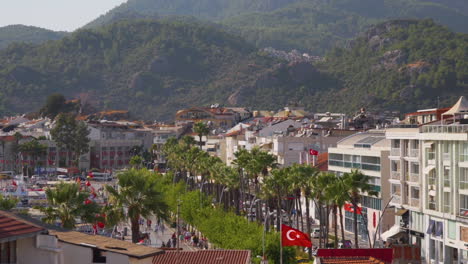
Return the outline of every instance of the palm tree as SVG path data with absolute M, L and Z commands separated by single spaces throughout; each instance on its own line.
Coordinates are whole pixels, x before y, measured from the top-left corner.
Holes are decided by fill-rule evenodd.
M 209 128 L 205 123 L 201 122 L 197 122 L 196 124 L 195 122 L 193 129 L 196 134 L 197 132 L 197 134 L 199 138 L 199 146 L 201 150 L 202 148 L 202 138 L 204 135 L 208 135 L 209 131 Z
M 307 165 L 302 165 L 294 164 L 291 168 L 292 183 L 294 187 L 300 189 L 304 194 L 305 201 L 306 207 L 306 222 L 307 234 L 311 234 L 310 212 L 309 203 L 309 199 L 311 196 L 311 191 L 313 188 L 314 180 L 318 175 L 320 173 L 318 169 Z M 312 252 L 313 251 L 309 250 L 309 259 L 313 258 L 312 257 Z
M 132 242 L 137 243 L 139 240 L 139 222 L 140 217 L 148 218 L 152 215 L 157 215 L 163 219 L 167 218 L 168 206 L 165 201 L 163 194 L 161 182 L 162 178 L 158 178 L 157 174 L 151 172 L 145 169 L 135 170 L 137 169 L 131 169 L 118 175 L 118 190 L 111 186 L 107 185 L 106 189 L 109 194 L 109 201 L 114 211 L 112 215 L 116 218 L 120 217 L 121 220 L 130 220 L 132 233 Z
M 335 177 L 333 173 L 326 173 L 322 172 L 312 179 L 312 183 L 311 196 L 314 200 L 316 207 L 319 211 L 320 226 L 320 230 L 319 247 L 322 247 L 322 239 L 328 241 L 328 231 L 327 233 L 328 225 L 328 202 L 326 194 L 326 190 L 327 186 L 331 183 L 334 177 Z M 326 207 L 325 214 L 324 211 L 324 207 Z
M 348 195 L 352 205 L 353 205 L 354 219 L 354 233 L 355 247 L 358 248 L 358 228 L 357 224 L 358 206 L 361 200 L 362 194 L 367 193 L 368 196 L 377 196 L 378 192 L 373 189 L 373 185 L 369 184 L 371 177 L 363 174 L 359 170 L 355 169 L 350 173 L 346 173 L 342 176 L 347 195 Z
M 340 218 L 341 234 L 342 240 L 345 240 L 344 227 L 344 220 L 341 208 L 344 206 L 347 201 L 349 201 L 349 196 L 347 192 L 346 187 L 341 177 L 336 177 L 332 184 L 327 187 L 326 194 L 328 198 L 331 202 L 333 207 L 334 212 L 335 226 L 335 247 L 337 244 L 337 213 L 339 213 Z
M 76 218 L 80 218 L 85 222 L 89 223 L 94 222 L 95 215 L 99 213 L 100 211 L 99 205 L 88 199 L 90 193 L 85 190 L 80 190 L 81 188 L 78 183 L 64 183 L 62 182 L 53 189 L 49 188 L 45 191 L 48 203 L 48 207 L 39 207 L 38 209 L 46 215 L 42 220 L 47 223 L 53 224 L 59 219 L 62 227 L 70 229 L 74 228 L 76 223 Z
M 282 168 L 280 169 L 276 169 L 272 170 L 270 175 L 263 180 L 263 188 L 262 188 L 265 193 L 267 197 L 275 198 L 277 202 L 276 204 L 277 210 L 277 230 L 280 231 L 280 220 L 282 207 L 281 205 L 283 197 L 285 197 L 291 189 L 291 182 L 289 178 L 290 172 L 290 168 Z

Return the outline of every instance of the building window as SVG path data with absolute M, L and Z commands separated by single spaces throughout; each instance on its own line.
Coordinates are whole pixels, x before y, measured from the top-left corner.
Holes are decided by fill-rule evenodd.
M 105 252 L 97 248 L 93 248 L 93 263 L 106 263 L 106 259 Z
M 451 205 L 451 193 L 449 192 L 444 192 L 443 199 L 444 199 L 443 203 L 444 207 L 443 210 L 444 208 L 443 212 L 448 213 L 450 213 Z
M 454 221 L 448 220 L 448 237 L 451 239 L 455 240 L 456 238 L 456 222 Z
M 460 151 L 460 161 L 463 162 L 468 161 L 468 143 L 462 143 Z
M 462 189 L 468 189 L 468 168 L 460 168 L 460 181 L 459 188 Z
M 468 217 L 468 196 L 466 195 L 460 195 L 460 208 L 459 215 L 461 216 Z
M 400 140 L 392 140 L 392 147 L 395 148 L 400 148 Z

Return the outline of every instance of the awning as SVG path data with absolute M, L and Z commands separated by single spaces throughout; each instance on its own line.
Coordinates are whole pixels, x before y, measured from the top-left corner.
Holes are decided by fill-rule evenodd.
M 408 209 L 399 209 L 396 213 L 395 215 L 400 216 L 401 216 L 408 212 Z
M 435 166 L 434 165 L 430 165 L 424 168 L 424 174 L 428 174 L 432 169 L 435 169 Z
M 381 238 L 385 241 L 389 238 L 397 234 L 401 231 L 401 227 L 398 225 L 394 225 L 393 227 L 386 231 L 387 232 L 382 233 Z

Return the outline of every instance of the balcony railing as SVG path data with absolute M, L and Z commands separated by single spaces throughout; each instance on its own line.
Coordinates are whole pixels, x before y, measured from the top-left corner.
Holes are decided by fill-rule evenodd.
M 410 153 L 409 151 L 410 157 L 418 157 L 419 155 L 419 149 L 410 149 Z
M 444 178 L 444 187 L 450 187 L 451 185 L 451 179 L 449 178 Z
M 452 206 L 444 204 L 443 208 L 443 212 L 446 213 L 450 213 L 451 207 Z
M 408 181 L 413 182 L 419 182 L 419 173 L 411 173 L 410 176 L 410 180 Z
M 428 125 L 422 127 L 422 132 L 425 133 L 468 133 L 468 125 Z
M 449 161 L 450 159 L 450 153 L 443 153 L 443 160 L 445 161 Z
M 401 196 L 397 194 L 392 194 L 393 197 L 391 202 L 396 203 L 401 203 L 402 199 L 401 201 Z
M 391 156 L 400 156 L 400 148 L 391 148 Z
M 399 180 L 401 179 L 401 175 L 400 172 L 396 171 L 391 171 L 391 179 Z
M 414 207 L 419 207 L 420 203 L 420 199 L 418 198 L 411 198 L 410 201 L 410 205 Z
M 468 209 L 462 208 L 460 208 L 459 211 L 459 216 L 466 217 L 468 217 Z
M 460 154 L 460 162 L 463 162 L 468 161 L 468 154 Z
M 436 204 L 435 202 L 429 202 L 428 205 L 428 209 L 432 210 L 436 210 L 437 205 Z
M 436 177 L 434 176 L 429 176 L 428 179 L 428 185 L 435 185 L 436 183 Z
M 463 190 L 467 190 L 468 188 L 468 181 L 464 181 L 460 180 L 459 183 L 459 189 Z

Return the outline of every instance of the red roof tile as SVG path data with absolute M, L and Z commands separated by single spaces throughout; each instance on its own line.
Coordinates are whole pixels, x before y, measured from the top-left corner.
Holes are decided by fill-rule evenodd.
M 34 224 L 21 219 L 10 213 L 4 211 L 0 211 L 0 241 L 6 239 L 13 238 L 19 236 L 24 236 L 37 234 L 45 229 Z
M 193 252 L 185 251 L 176 252 L 172 251 L 167 251 L 163 254 L 158 255 L 154 256 L 153 260 L 153 264 L 180 264 L 184 263 L 197 264 L 246 264 L 250 263 L 250 251 L 246 250 L 204 250 L 202 251 L 191 251 Z

